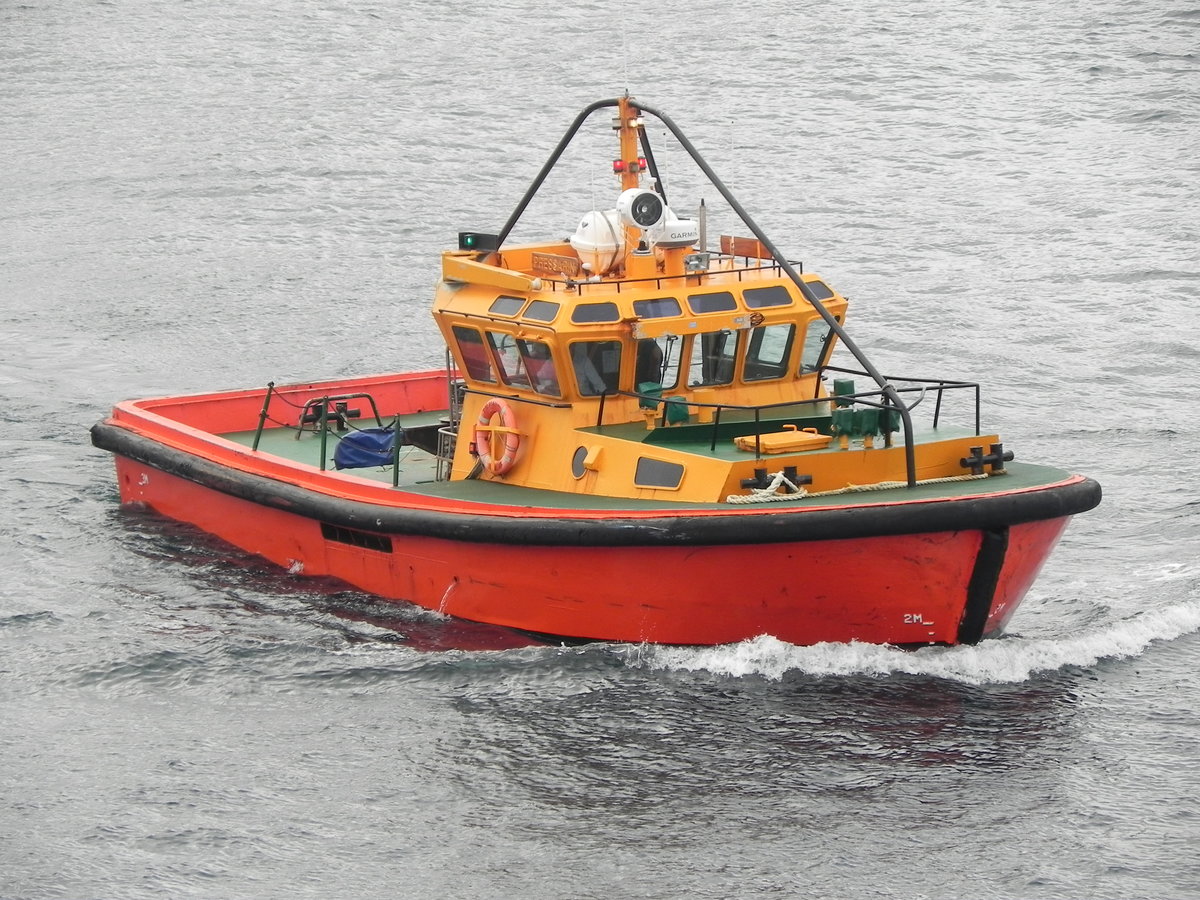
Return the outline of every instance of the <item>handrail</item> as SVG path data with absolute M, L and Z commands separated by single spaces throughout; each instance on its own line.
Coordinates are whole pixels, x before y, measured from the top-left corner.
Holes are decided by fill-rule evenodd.
M 251 450 L 257 452 L 265 424 L 269 414 L 269 410 L 271 399 L 274 393 L 275 381 L 270 381 L 267 386 L 267 390 L 260 413 L 257 426 L 251 448 Z
M 518 316 L 503 318 L 490 313 L 479 313 L 455 310 L 454 311 L 438 310 L 440 314 L 450 317 L 460 318 L 464 320 L 482 320 L 496 325 L 517 326 L 521 329 L 543 330 L 552 334 L 556 333 L 554 326 L 539 322 L 528 320 Z M 512 333 L 510 330 L 504 333 Z
M 739 282 L 743 280 L 742 276 L 748 273 L 774 270 L 782 274 L 782 269 L 775 260 L 759 265 L 747 265 L 733 268 L 684 273 L 673 275 L 656 275 L 633 278 L 619 277 L 593 281 L 583 279 L 540 277 L 544 285 L 550 285 L 552 290 L 557 290 L 557 285 L 562 285 L 564 290 L 578 290 L 581 295 L 584 288 L 615 288 L 619 294 L 623 286 L 637 286 L 654 284 L 655 289 L 663 289 L 663 282 L 675 282 L 681 279 L 698 278 L 707 275 L 736 275 Z M 711 256 L 733 260 L 737 257 L 708 251 Z M 797 260 L 789 262 L 803 270 L 803 262 Z
M 975 411 L 975 432 L 977 436 L 981 431 L 981 386 L 978 382 L 956 381 L 951 381 L 943 379 L 933 379 L 904 376 L 886 376 L 891 380 L 915 384 L 936 385 L 938 391 L 932 427 L 936 428 L 939 422 L 943 392 L 944 389 L 967 388 L 973 388 L 975 393 L 974 403 Z M 838 372 L 843 374 L 860 375 L 868 375 L 868 372 L 830 365 L 824 365 L 817 370 L 818 375 L 828 372 Z
M 522 396 L 512 393 L 505 393 L 490 391 L 474 387 L 466 386 L 463 393 L 471 393 L 483 396 L 513 401 L 551 408 L 560 409 L 568 409 L 573 408 L 573 404 L 569 402 L 555 402 L 539 400 Z
M 372 395 L 365 392 L 357 392 L 340 395 L 327 395 L 312 398 L 306 402 L 299 417 L 298 425 L 301 430 L 305 424 L 315 424 L 320 418 L 311 418 L 315 414 L 309 411 L 314 408 L 321 407 L 321 412 L 328 418 L 328 404 L 359 399 L 364 399 L 370 404 L 377 426 L 382 427 L 382 419 L 377 405 Z M 334 408 L 333 416 L 337 421 L 344 418 L 357 417 L 359 411 L 353 411 Z
M 591 114 L 599 109 L 618 106 L 621 100 L 615 99 L 603 100 L 592 103 L 579 113 L 533 181 L 530 187 L 523 196 L 498 235 L 495 252 L 500 248 L 551 171 L 584 122 Z
M 881 389 L 834 396 L 828 395 L 811 398 L 789 400 L 766 404 L 737 404 L 702 402 L 683 397 L 673 397 L 622 390 L 606 391 L 600 394 L 595 428 L 603 428 L 603 418 L 606 401 L 609 396 L 623 396 L 662 404 L 661 425 L 665 427 L 667 420 L 667 406 L 672 403 L 692 407 L 714 409 L 714 415 L 711 427 L 710 451 L 715 452 L 723 411 L 753 412 L 756 441 L 756 459 L 762 457 L 757 438 L 761 433 L 761 416 L 764 411 L 797 406 L 811 406 L 842 401 L 883 409 L 896 409 L 902 416 L 911 411 L 931 389 L 937 392 L 933 425 L 936 429 L 944 391 L 972 387 L 975 392 L 976 414 L 975 434 L 980 434 L 979 401 L 979 385 L 975 383 L 891 376 L 888 381 L 909 382 L 913 387 L 892 387 L 891 393 Z M 855 370 L 827 365 L 820 371 L 836 371 L 848 374 L 868 374 Z M 909 405 L 898 402 L 902 394 L 919 393 L 918 399 Z M 884 434 L 885 447 L 893 447 L 890 431 Z

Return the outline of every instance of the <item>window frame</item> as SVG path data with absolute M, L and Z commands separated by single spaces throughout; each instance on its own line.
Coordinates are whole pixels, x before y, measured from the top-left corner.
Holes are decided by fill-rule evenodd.
M 792 370 L 791 359 L 796 343 L 797 328 L 794 322 L 787 321 L 764 324 L 754 327 L 748 332 L 742 357 L 742 383 L 758 383 L 786 378 Z M 763 360 L 760 355 L 752 360 L 752 352 L 760 351 L 768 329 L 782 329 L 788 329 L 782 356 L 777 363 Z M 763 370 L 772 369 L 772 373 L 752 377 L 747 373 L 752 364 Z

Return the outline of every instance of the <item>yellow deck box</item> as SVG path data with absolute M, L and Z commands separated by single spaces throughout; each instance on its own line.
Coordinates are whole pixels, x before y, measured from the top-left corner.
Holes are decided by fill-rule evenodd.
M 799 452 L 826 448 L 832 440 L 832 436 L 819 433 L 816 429 L 808 428 L 801 430 L 794 425 L 784 425 L 784 431 L 762 434 L 757 437 L 760 452 L 768 454 Z M 739 449 L 751 452 L 755 451 L 756 441 L 754 434 L 735 438 L 734 443 Z

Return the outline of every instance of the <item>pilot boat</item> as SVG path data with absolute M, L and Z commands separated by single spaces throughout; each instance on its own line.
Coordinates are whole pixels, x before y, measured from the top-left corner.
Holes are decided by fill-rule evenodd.
M 121 402 L 91 432 L 95 446 L 114 453 L 121 501 L 192 525 L 300 575 L 332 576 L 366 592 L 453 616 L 555 639 L 714 645 L 769 635 L 797 645 L 853 641 L 907 645 L 975 643 L 1004 629 L 1073 515 L 1096 507 L 1102 494 L 1095 480 L 1053 467 L 1018 461 L 999 434 L 982 427 L 980 385 L 926 375 L 883 375 L 843 327 L 849 302 L 829 281 L 782 255 L 669 116 L 627 95 L 594 103 L 579 113 L 499 232 L 464 231 L 443 255 L 431 313 L 448 347 L 446 368 Z M 510 244 L 509 235 L 583 125 L 602 110 L 616 137 L 611 200 L 599 209 L 563 214 L 569 238 Z M 680 216 L 671 206 L 651 146 L 647 116 L 674 136 L 750 234 L 709 240 L 704 215 Z M 838 344 L 854 363 L 835 367 L 830 355 Z

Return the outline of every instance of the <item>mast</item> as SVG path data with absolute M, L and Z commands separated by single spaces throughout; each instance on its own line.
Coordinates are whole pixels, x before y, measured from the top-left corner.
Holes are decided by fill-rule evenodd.
M 620 159 L 614 162 L 614 170 L 620 177 L 621 191 L 640 187 L 641 161 L 638 154 L 638 138 L 642 122 L 640 111 L 633 107 L 630 96 L 626 94 L 618 99 L 618 112 L 613 124 L 619 135 Z
M 619 135 L 620 158 L 614 161 L 614 172 L 619 175 L 621 192 L 640 187 L 642 162 L 638 154 L 639 135 L 643 121 L 639 110 L 633 106 L 630 95 L 626 92 L 622 97 L 618 98 L 618 112 L 613 124 Z M 642 240 L 642 231 L 635 226 L 626 224 L 624 228 L 624 266 L 627 277 L 632 275 L 630 259 L 631 255 L 640 249 L 639 245 Z

